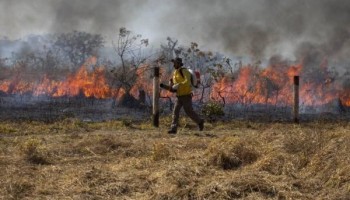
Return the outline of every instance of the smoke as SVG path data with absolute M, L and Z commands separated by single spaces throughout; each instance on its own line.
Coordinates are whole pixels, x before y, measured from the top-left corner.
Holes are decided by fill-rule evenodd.
M 115 41 L 119 27 L 125 27 L 150 39 L 151 44 L 155 45 L 161 42 L 165 42 L 167 36 L 179 39 L 180 43 L 185 44 L 196 41 L 201 47 L 211 50 L 242 56 L 251 56 L 257 59 L 267 59 L 277 54 L 290 59 L 302 59 L 312 54 L 318 63 L 321 56 L 330 59 L 347 62 L 347 56 L 350 52 L 350 1 L 346 0 L 263 0 L 259 1 L 253 0 L 180 0 L 176 1 L 166 0 L 146 0 L 142 1 L 132 0 L 42 0 L 1 0 L 0 5 L 1 9 L 0 16 L 0 27 L 4 35 L 12 37 L 20 37 L 32 33 L 49 33 L 66 32 L 77 30 L 100 34 Z

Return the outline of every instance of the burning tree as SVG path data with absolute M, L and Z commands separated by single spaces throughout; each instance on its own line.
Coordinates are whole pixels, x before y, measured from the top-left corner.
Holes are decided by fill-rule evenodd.
M 113 43 L 114 49 L 120 59 L 121 65 L 118 67 L 116 67 L 112 70 L 115 80 L 113 84 L 124 92 L 124 96 L 120 100 L 119 104 L 129 106 L 134 106 L 137 101 L 131 94 L 132 89 L 134 88 L 138 78 L 140 77 L 142 73 L 148 69 L 148 65 L 146 64 L 147 58 L 143 53 L 142 48 L 148 46 L 148 39 L 143 39 L 141 34 L 134 35 L 130 30 L 123 27 L 119 29 L 119 33 L 117 43 Z M 138 88 L 143 95 L 143 88 Z
M 141 102 L 137 100 L 137 96 L 145 101 L 145 98 L 152 96 L 152 74 L 150 68 L 157 63 L 161 63 L 161 75 L 162 81 L 169 81 L 173 69 L 170 60 L 176 56 L 182 57 L 185 66 L 201 72 L 201 84 L 199 89 L 194 90 L 194 100 L 199 102 L 199 106 L 213 101 L 227 108 L 231 106 L 246 109 L 258 107 L 267 110 L 271 108 L 290 108 L 292 103 L 292 77 L 299 74 L 301 78 L 300 91 L 301 107 L 321 107 L 337 100 L 344 106 L 350 106 L 349 75 L 340 77 L 330 65 L 325 54 L 319 52 L 308 46 L 304 47 L 295 61 L 287 60 L 279 56 L 272 56 L 265 67 L 261 62 L 243 64 L 240 57 L 236 60 L 228 58 L 221 54 L 202 50 L 197 43 L 193 42 L 186 46 L 180 46 L 177 40 L 167 37 L 167 43 L 162 45 L 157 53 L 158 58 L 151 58 L 152 52 L 144 51 L 148 44 L 147 40 L 125 28 L 120 28 L 117 41 L 113 43 L 114 51 L 118 61 L 103 62 L 97 52 L 103 45 L 103 38 L 99 35 L 77 32 L 62 34 L 56 37 L 31 37 L 30 41 L 21 41 L 21 47 L 11 54 L 11 58 L 0 58 L 0 87 L 1 95 L 19 95 L 53 97 L 81 97 L 91 99 L 95 98 L 100 99 L 110 98 L 114 99 L 124 106 L 139 106 Z M 173 95 L 162 90 L 162 96 L 171 99 Z M 41 42 L 39 46 L 36 42 Z

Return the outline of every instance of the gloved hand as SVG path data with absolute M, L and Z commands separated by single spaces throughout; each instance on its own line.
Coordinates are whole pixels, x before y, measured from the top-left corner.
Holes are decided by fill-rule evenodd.
M 172 86 L 172 89 L 176 91 L 178 89 L 179 85 L 180 84 L 176 84 Z

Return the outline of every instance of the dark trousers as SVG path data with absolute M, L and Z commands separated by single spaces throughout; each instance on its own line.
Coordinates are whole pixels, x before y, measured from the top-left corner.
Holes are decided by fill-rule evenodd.
M 181 108 L 183 107 L 185 112 L 194 122 L 198 124 L 202 122 L 203 121 L 193 109 L 192 104 L 192 95 L 186 95 L 184 96 L 178 96 L 173 110 L 172 123 L 171 127 L 174 128 L 176 128 L 178 124 L 180 112 Z

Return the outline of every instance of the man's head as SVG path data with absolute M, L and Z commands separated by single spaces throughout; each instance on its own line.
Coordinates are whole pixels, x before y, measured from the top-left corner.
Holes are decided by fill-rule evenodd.
M 171 60 L 171 62 L 175 63 L 174 64 L 174 68 L 177 69 L 183 66 L 182 59 L 178 57 L 176 58 Z

